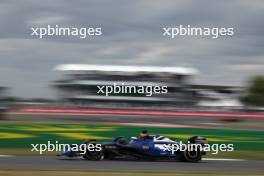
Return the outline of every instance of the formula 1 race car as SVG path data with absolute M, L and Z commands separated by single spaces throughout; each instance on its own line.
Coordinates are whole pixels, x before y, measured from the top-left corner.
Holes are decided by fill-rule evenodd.
M 191 150 L 187 149 L 183 151 L 181 150 L 175 150 L 172 152 L 171 148 L 165 147 L 168 146 L 177 145 L 180 143 L 169 138 L 159 135 L 149 135 L 147 139 L 142 140 L 135 137 L 131 137 L 130 139 L 123 137 L 118 137 L 110 142 L 101 142 L 99 143 L 95 140 L 88 140 L 83 143 L 87 145 L 92 144 L 97 145 L 98 143 L 101 147 L 101 150 L 93 150 L 95 151 L 88 150 L 82 153 L 79 151 L 68 150 L 56 156 L 76 157 L 81 156 L 88 160 L 100 160 L 107 159 L 111 160 L 118 159 L 131 159 L 154 160 L 178 160 L 190 162 L 197 162 L 201 160 L 203 155 L 207 154 L 201 150 L 203 146 L 208 143 L 206 138 L 199 136 L 194 136 L 189 139 L 185 144 L 200 144 L 195 150 Z

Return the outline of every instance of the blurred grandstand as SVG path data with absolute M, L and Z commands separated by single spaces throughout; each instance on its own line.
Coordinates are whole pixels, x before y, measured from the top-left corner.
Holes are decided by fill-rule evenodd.
M 180 109 L 197 108 L 218 108 L 216 109 L 225 108 L 241 109 L 243 105 L 238 100 L 239 95 L 243 91 L 242 87 L 199 85 L 193 85 L 193 77 L 198 74 L 197 70 L 193 68 L 180 67 L 134 66 L 112 66 L 69 64 L 64 65 L 58 65 L 54 70 L 62 72 L 63 78 L 53 82 L 53 85 L 56 89 L 61 101 L 65 104 L 84 107 L 123 108 L 132 107 L 148 108 L 152 107 Z M 115 83 L 119 84 L 124 83 L 127 85 L 137 85 L 168 86 L 168 94 L 156 94 L 150 97 L 140 94 L 120 94 L 106 97 L 105 95 L 97 94 L 98 89 L 97 86 L 108 85 L 112 85 Z
M 66 72 L 61 80 L 55 81 L 53 85 L 55 86 L 60 97 L 65 102 L 71 102 L 83 106 L 108 106 L 127 107 L 166 106 L 189 106 L 195 104 L 195 99 L 193 99 L 192 90 L 190 86 L 190 81 L 193 75 L 197 74 L 199 72 L 193 68 L 173 67 L 156 67 L 134 66 L 110 66 L 88 65 L 75 65 L 60 65 L 55 68 L 55 70 Z M 125 85 L 150 86 L 168 86 L 168 94 L 156 94 L 148 97 L 143 94 L 119 94 L 112 96 L 113 95 L 107 97 L 101 94 L 97 94 L 98 89 L 97 86 L 113 85 L 114 83 L 119 84 L 124 83 Z

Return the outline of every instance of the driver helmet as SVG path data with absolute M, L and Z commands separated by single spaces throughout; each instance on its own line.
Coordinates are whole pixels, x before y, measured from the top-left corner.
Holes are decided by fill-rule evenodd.
M 144 140 L 148 138 L 148 134 L 147 130 L 142 130 L 140 134 L 140 139 Z

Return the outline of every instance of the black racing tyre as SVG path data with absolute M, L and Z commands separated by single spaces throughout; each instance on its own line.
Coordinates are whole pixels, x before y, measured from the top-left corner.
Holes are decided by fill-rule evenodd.
M 85 154 L 84 153 L 83 158 L 87 160 L 91 160 L 96 161 L 104 159 L 104 154 L 102 150 L 100 151 L 89 151 L 87 150 Z
M 95 150 L 91 151 L 87 149 L 84 155 L 83 154 L 83 158 L 87 160 L 91 160 L 96 161 L 104 159 L 104 152 L 102 147 L 100 151 Z M 89 142 L 91 143 L 86 143 L 88 146 L 88 144 L 92 144 L 96 145 L 96 142 L 94 141 Z
M 199 162 L 201 160 L 202 154 L 199 148 L 197 150 L 193 150 L 191 151 L 187 150 L 183 151 L 182 156 L 182 160 L 188 162 Z

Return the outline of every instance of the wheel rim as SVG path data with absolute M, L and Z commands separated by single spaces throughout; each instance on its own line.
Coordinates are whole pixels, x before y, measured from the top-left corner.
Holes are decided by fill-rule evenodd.
M 193 159 L 198 157 L 198 151 L 194 151 L 196 150 L 192 151 L 188 151 L 187 153 L 188 157 Z

